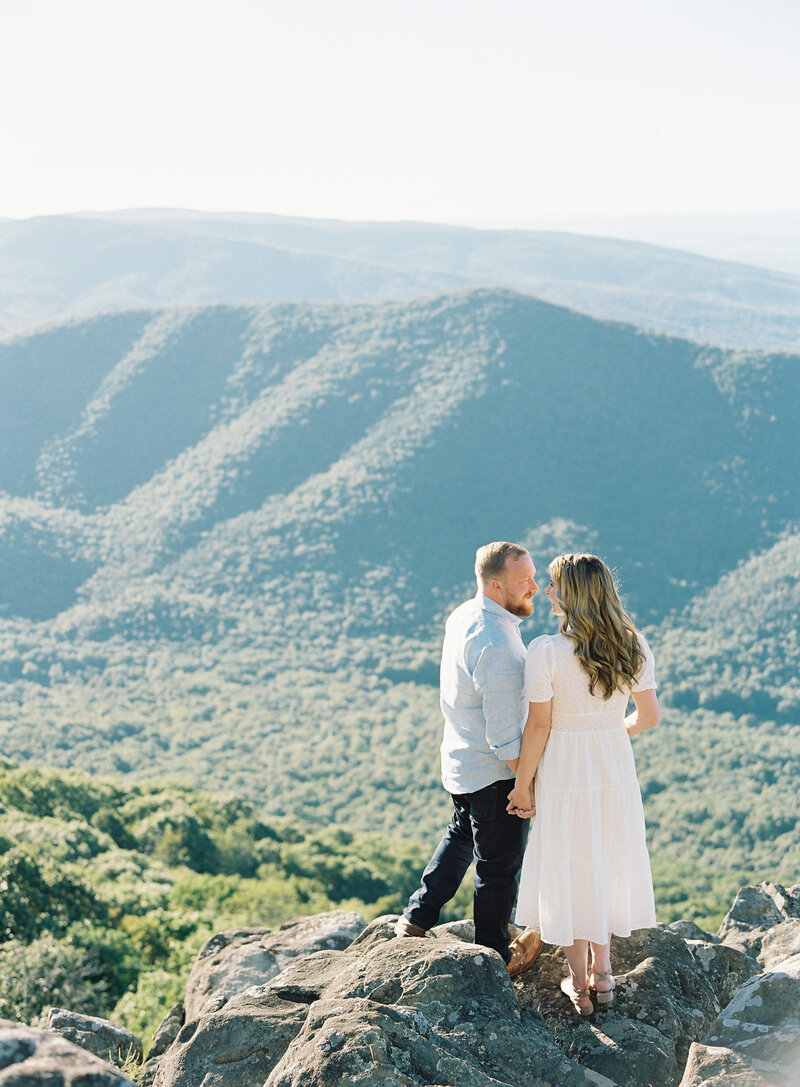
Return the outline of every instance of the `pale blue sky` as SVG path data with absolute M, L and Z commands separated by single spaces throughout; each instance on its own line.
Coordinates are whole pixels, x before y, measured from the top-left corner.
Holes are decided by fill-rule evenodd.
M 21 217 L 82 209 L 165 206 L 350 218 L 525 221 L 552 215 L 770 211 L 798 207 L 800 188 L 800 0 L 490 0 L 265 0 L 0 0 L 0 216 Z

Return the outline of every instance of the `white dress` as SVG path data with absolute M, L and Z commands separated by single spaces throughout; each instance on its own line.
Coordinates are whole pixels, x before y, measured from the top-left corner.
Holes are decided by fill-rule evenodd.
M 546 943 L 569 946 L 578 938 L 605 945 L 611 933 L 627 937 L 635 929 L 655 926 L 656 920 L 650 864 L 646 845 L 644 815 L 631 744 L 624 722 L 630 693 L 616 692 L 606 701 L 589 693 L 589 678 L 574 653 L 573 643 L 561 634 L 536 638 L 528 649 L 525 671 L 525 692 L 530 702 L 552 701 L 551 730 L 535 776 L 536 809 L 523 862 L 515 923 L 537 929 Z M 638 638 L 647 658 L 632 689 L 638 691 L 656 688 L 653 654 L 641 633 Z

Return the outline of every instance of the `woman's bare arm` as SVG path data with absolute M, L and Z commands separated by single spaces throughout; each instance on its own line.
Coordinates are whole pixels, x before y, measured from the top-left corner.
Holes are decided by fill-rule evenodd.
M 631 693 L 636 707 L 635 711 L 624 719 L 629 736 L 637 735 L 657 725 L 660 717 L 660 710 L 656 690 L 651 689 Z
M 514 788 L 509 795 L 508 811 L 529 818 L 535 811 L 533 791 L 533 782 L 537 768 L 548 739 L 551 725 L 552 699 L 545 702 L 531 702 L 523 735 Z

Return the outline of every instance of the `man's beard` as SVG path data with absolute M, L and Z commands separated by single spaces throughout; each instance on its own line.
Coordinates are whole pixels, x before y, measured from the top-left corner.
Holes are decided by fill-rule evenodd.
M 531 616 L 533 612 L 533 598 L 524 598 L 516 602 L 507 602 L 505 605 L 506 610 L 512 614 L 519 617 L 524 618 Z

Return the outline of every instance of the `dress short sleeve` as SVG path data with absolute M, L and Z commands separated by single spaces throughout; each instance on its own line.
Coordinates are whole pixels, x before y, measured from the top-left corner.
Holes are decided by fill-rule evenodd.
M 634 692 L 656 689 L 657 685 L 655 673 L 655 663 L 653 654 L 644 636 L 638 632 L 638 638 L 640 646 L 645 655 L 645 660 L 635 681 L 631 689 Z
M 554 656 L 550 636 L 545 635 L 533 640 L 528 648 L 525 665 L 523 690 L 526 698 L 531 702 L 547 702 L 553 697 L 552 674 Z

